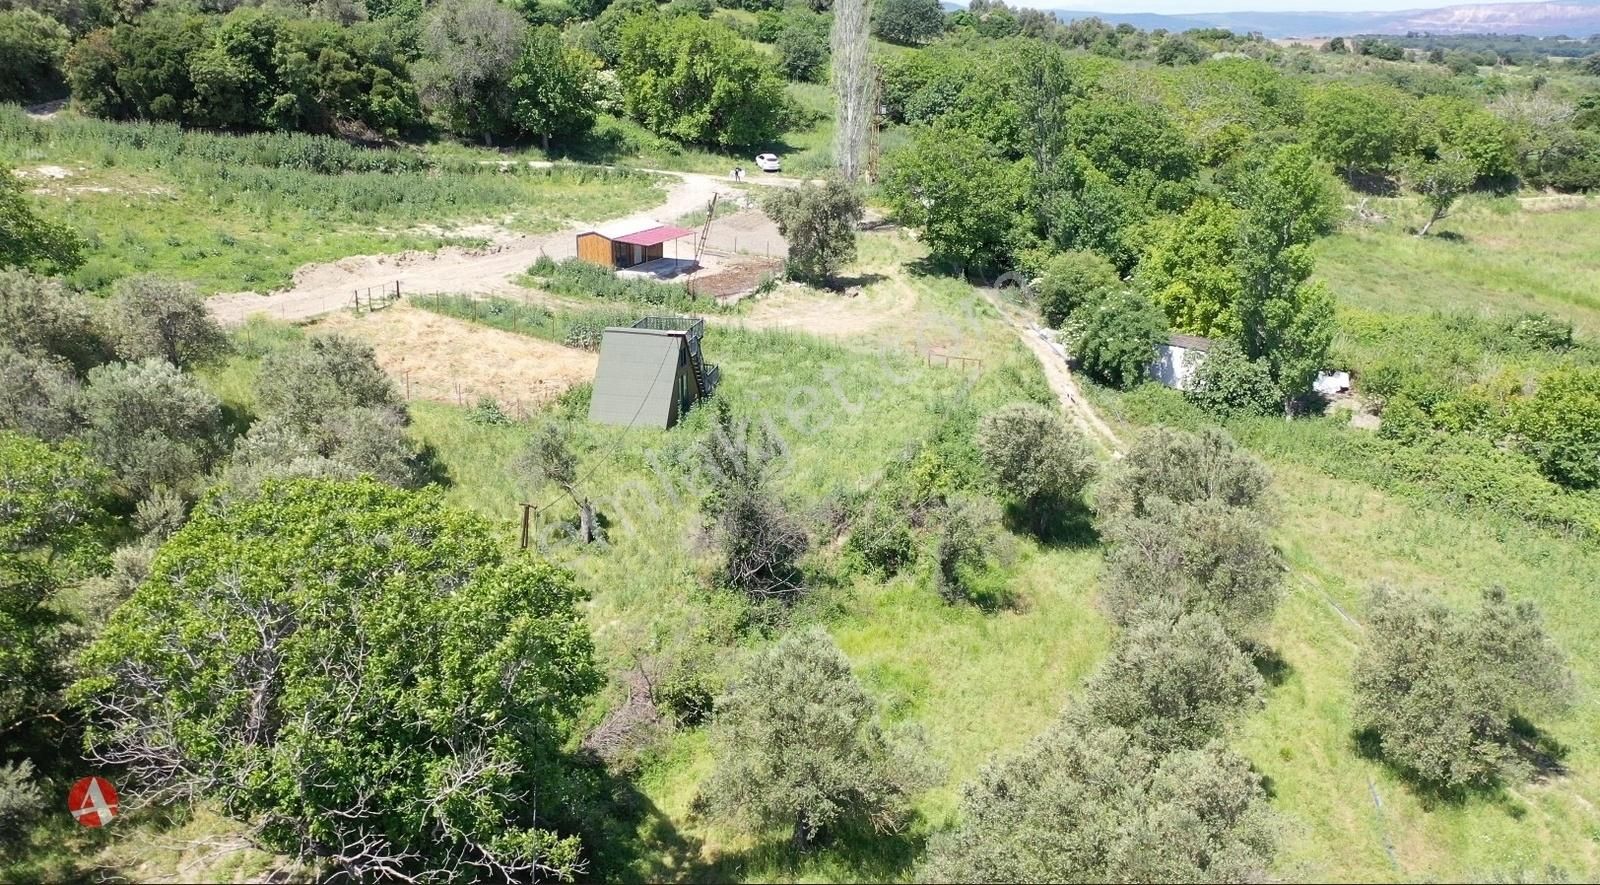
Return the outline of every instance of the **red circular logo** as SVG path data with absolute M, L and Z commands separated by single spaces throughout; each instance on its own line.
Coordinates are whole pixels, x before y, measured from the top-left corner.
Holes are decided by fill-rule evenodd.
M 69 791 L 67 802 L 69 810 L 79 824 L 89 827 L 101 827 L 109 823 L 118 813 L 118 799 L 116 791 L 110 782 L 98 775 L 79 779 Z

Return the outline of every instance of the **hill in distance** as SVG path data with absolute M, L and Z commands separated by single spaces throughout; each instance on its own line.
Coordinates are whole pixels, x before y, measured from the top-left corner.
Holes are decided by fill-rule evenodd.
M 1600 33 L 1600 0 L 1553 0 L 1549 2 L 1514 2 L 1467 4 L 1437 8 L 1383 12 L 1227 12 L 1174 15 L 1051 9 L 1061 21 L 1097 17 L 1114 24 L 1127 23 L 1143 29 L 1187 30 L 1193 28 L 1220 27 L 1239 32 L 1259 32 L 1268 37 L 1312 37 L 1357 34 L 1402 34 L 1413 32 L 1440 34 L 1486 33 L 1584 37 Z

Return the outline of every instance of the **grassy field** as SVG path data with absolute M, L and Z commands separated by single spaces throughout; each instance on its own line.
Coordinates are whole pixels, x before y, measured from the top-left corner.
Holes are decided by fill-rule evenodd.
M 494 165 L 502 155 L 456 147 L 438 151 L 357 149 L 331 139 L 297 135 L 224 136 L 182 132 L 174 127 L 115 123 L 67 117 L 46 121 L 30 120 L 14 107 L 0 107 L 0 162 L 19 170 L 51 215 L 75 227 L 88 242 L 87 261 L 72 279 L 81 288 L 100 289 L 123 276 L 147 271 L 194 282 L 205 292 L 270 289 L 286 285 L 297 266 L 354 255 L 432 248 L 451 242 L 477 242 L 469 226 L 484 222 L 523 232 L 552 232 L 576 220 L 604 220 L 651 206 L 662 198 L 658 177 L 625 171 L 575 167 L 535 169 Z
M 1425 220 L 1415 199 L 1374 199 L 1367 207 L 1388 217 L 1379 224 L 1348 223 L 1344 231 L 1317 244 L 1317 271 L 1348 308 L 1373 312 L 1415 314 L 1458 313 L 1494 319 L 1536 310 L 1571 318 L 1580 333 L 1600 337 L 1600 261 L 1595 258 L 1594 239 L 1600 227 L 1600 199 L 1576 197 L 1473 197 L 1436 228 L 1444 235 L 1419 238 L 1406 234 Z

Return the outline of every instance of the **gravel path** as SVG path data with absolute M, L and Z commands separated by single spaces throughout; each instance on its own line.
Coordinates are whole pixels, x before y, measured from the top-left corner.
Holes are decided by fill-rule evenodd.
M 396 254 L 355 256 L 299 268 L 289 288 L 265 295 L 250 291 L 212 296 L 207 303 L 214 316 L 225 325 L 242 324 L 250 315 L 261 314 L 287 321 L 304 321 L 352 304 L 353 291 L 399 284 L 402 294 L 491 294 L 515 291 L 511 280 L 525 271 L 541 254 L 558 259 L 575 255 L 574 233 L 597 225 L 616 222 L 657 220 L 665 223 L 706 206 L 713 193 L 731 197 L 742 194 L 727 177 L 659 170 L 641 170 L 677 179 L 660 204 L 644 212 L 592 224 L 575 225 L 561 232 L 532 236 L 497 230 L 490 245 L 482 248 L 449 247 L 430 252 L 411 251 Z M 747 178 L 747 183 L 765 186 L 794 186 L 800 180 L 773 176 Z

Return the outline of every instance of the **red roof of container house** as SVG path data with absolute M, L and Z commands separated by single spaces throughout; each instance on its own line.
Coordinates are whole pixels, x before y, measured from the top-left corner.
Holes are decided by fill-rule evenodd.
M 611 238 L 616 242 L 645 247 L 659 244 L 682 237 L 693 235 L 693 230 L 667 225 L 659 225 L 625 235 Z

